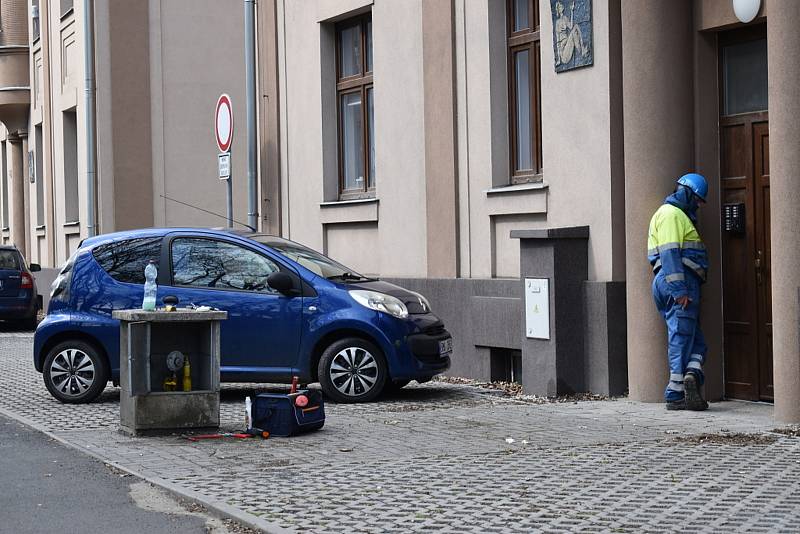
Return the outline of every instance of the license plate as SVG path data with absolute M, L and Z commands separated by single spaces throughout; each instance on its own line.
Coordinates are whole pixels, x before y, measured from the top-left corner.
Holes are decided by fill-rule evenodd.
M 439 341 L 439 354 L 442 355 L 452 353 L 453 349 L 453 342 L 452 337 L 444 340 Z

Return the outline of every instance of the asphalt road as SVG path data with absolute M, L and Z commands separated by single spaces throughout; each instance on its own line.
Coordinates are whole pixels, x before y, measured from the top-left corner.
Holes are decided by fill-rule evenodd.
M 0 416 L 0 533 L 12 533 L 19 534 L 63 531 L 80 532 L 149 533 L 207 533 L 205 518 L 182 511 L 177 502 L 163 503 L 172 500 L 132 476 L 120 476 L 100 462 L 7 418 Z M 152 503 L 157 501 L 160 510 L 167 509 L 174 513 L 151 511 L 140 508 L 131 496 L 131 489 L 145 508 L 153 509 Z

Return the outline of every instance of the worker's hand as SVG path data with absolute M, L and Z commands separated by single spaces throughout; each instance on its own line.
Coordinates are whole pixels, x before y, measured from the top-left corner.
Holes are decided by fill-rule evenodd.
M 684 309 L 688 306 L 691 301 L 691 299 L 686 295 L 685 295 L 675 299 L 675 302 L 680 305 Z

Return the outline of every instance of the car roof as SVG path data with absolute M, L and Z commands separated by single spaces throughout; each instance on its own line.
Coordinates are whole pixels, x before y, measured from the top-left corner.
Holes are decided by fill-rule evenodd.
M 170 233 L 181 232 L 195 232 L 214 235 L 234 235 L 238 237 L 250 238 L 260 236 L 275 237 L 270 235 L 253 231 L 249 229 L 243 229 L 196 227 L 165 227 L 160 228 L 147 228 L 128 230 L 99 235 L 87 238 L 80 245 L 81 248 L 94 246 L 107 242 L 128 239 L 156 236 L 162 236 Z
M 0 245 L 0 250 L 9 250 L 18 251 L 17 247 L 14 245 Z

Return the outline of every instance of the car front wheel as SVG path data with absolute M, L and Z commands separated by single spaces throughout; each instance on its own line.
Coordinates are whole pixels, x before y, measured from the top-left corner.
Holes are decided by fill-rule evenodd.
M 60 343 L 50 350 L 45 360 L 43 368 L 43 379 L 48 390 L 55 398 L 64 403 L 88 403 L 98 397 L 107 384 L 109 373 L 107 362 L 99 353 L 95 347 L 83 341 L 75 340 Z
M 374 344 L 359 338 L 345 338 L 334 343 L 327 348 L 320 359 L 318 370 L 319 381 L 326 396 L 338 402 L 347 403 L 367 402 L 375 398 L 383 389 L 387 374 L 386 364 L 382 353 Z

